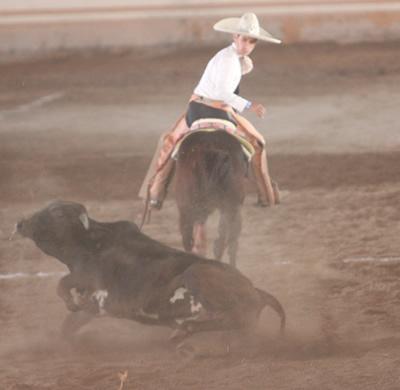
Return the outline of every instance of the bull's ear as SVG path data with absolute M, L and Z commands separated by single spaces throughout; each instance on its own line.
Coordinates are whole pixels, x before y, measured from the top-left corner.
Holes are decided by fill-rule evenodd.
M 89 219 L 87 213 L 82 213 L 81 215 L 80 213 L 79 219 L 82 223 L 83 225 L 86 230 L 89 230 Z

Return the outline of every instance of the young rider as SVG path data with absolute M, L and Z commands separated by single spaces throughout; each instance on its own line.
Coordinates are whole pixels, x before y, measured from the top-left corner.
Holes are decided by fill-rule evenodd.
M 257 185 L 258 205 L 263 207 L 279 203 L 279 194 L 276 184 L 271 181 L 268 170 L 265 147 L 265 140 L 252 124 L 239 113 L 248 110 L 263 118 L 266 111 L 265 107 L 258 102 L 247 100 L 239 95 L 239 86 L 242 75 L 249 73 L 253 68 L 253 64 L 249 56 L 259 40 L 275 43 L 282 42 L 260 27 L 257 17 L 254 13 L 245 13 L 242 17 L 222 19 L 213 26 L 215 30 L 233 34 L 233 41 L 231 45 L 219 51 L 209 62 L 189 102 L 186 113 L 180 118 L 171 131 L 164 135 L 161 140 L 160 149 L 153 160 L 152 165 L 139 194 L 141 197 L 149 196 L 150 207 L 160 209 L 166 195 L 167 187 L 173 173 L 174 163 L 170 156 L 177 142 L 191 129 L 201 128 L 201 120 L 207 119 L 219 128 L 230 130 L 235 129 L 250 142 L 255 150 L 251 163 L 253 172 Z M 155 174 L 151 176 L 151 171 L 155 167 Z

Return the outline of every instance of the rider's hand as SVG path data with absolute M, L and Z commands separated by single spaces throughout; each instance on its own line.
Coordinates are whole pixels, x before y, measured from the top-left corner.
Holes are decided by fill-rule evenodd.
M 249 110 L 253 112 L 260 118 L 264 118 L 266 112 L 266 108 L 261 104 L 253 102 L 250 107 Z

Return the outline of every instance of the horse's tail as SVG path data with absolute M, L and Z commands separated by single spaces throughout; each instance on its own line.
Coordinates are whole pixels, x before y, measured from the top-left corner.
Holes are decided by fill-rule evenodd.
M 286 315 L 284 310 L 280 302 L 272 295 L 268 293 L 263 290 L 256 288 L 256 289 L 260 296 L 263 305 L 262 307 L 268 306 L 275 310 L 279 316 L 281 321 L 280 326 L 280 330 L 282 335 L 285 331 L 286 323 Z
M 230 153 L 220 150 L 207 150 L 204 155 L 204 159 L 209 182 L 209 186 L 215 186 L 220 187 L 222 183 L 223 187 L 228 181 L 232 172 L 232 159 Z

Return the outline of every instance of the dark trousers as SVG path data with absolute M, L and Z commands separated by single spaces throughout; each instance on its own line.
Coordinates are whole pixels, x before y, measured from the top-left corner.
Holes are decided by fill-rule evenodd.
M 189 129 L 195 121 L 199 119 L 206 119 L 210 118 L 227 120 L 231 122 L 235 125 L 238 125 L 230 113 L 195 101 L 191 101 L 188 106 L 185 118 L 187 124 Z

